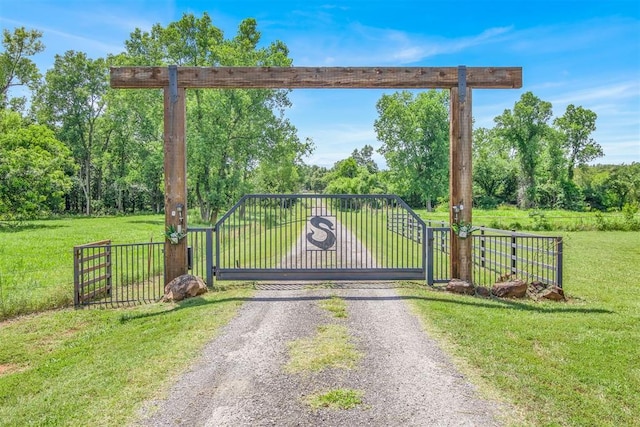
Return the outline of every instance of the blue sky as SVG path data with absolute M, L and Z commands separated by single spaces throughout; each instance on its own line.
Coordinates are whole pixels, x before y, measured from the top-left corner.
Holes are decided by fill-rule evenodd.
M 42 30 L 46 51 L 35 58 L 42 72 L 52 66 L 54 55 L 70 50 L 82 51 L 95 58 L 122 51 L 124 42 L 136 27 L 147 30 L 155 23 L 165 25 L 178 19 L 186 12 L 199 15 L 206 10 L 228 38 L 233 36 L 241 20 L 248 17 L 256 18 L 265 44 L 277 39 L 285 41 L 296 66 L 523 66 L 523 88 L 514 90 L 473 90 L 473 114 L 476 127 L 494 127 L 493 118 L 510 108 L 526 90 L 553 104 L 554 117 L 562 115 L 569 103 L 593 110 L 598 115 L 597 130 L 592 136 L 603 146 L 605 156 L 595 163 L 640 163 L 640 0 L 558 1 L 450 1 L 444 0 L 330 1 L 153 0 L 0 0 L 0 27 L 10 29 L 20 26 Z M 312 137 L 317 148 L 306 162 L 331 167 L 335 161 L 348 157 L 353 150 L 368 144 L 378 147 L 373 126 L 376 116 L 375 103 L 386 90 L 295 90 L 290 97 L 294 105 L 287 115 L 297 127 L 301 138 Z

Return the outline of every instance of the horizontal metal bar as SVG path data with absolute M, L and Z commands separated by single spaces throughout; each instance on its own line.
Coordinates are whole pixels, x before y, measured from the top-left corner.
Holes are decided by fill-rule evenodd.
M 105 262 L 100 264 L 85 268 L 84 266 L 80 272 L 82 274 L 86 274 L 103 268 L 107 268 L 111 266 L 111 262 Z
M 103 286 L 105 287 L 100 288 L 88 293 L 82 293 L 80 297 L 81 301 L 85 301 L 93 299 L 95 296 L 105 294 L 103 295 L 107 295 L 111 290 L 113 286 Z
M 80 287 L 85 288 L 93 284 L 109 279 L 111 276 L 110 274 L 106 274 L 99 277 L 92 279 L 84 281 L 83 280 Z
M 98 246 L 108 246 L 111 242 L 111 240 L 101 240 L 103 241 L 99 241 L 85 244 L 76 246 L 74 246 L 74 250 L 88 248 L 90 248 Z
M 250 280 L 254 281 L 285 280 L 398 280 L 425 280 L 425 271 L 422 269 L 341 269 L 323 270 L 301 269 L 297 270 L 277 269 L 220 269 L 216 271 L 216 278 L 219 280 Z

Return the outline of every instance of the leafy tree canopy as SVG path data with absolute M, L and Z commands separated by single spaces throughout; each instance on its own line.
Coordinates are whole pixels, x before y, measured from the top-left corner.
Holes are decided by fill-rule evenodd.
M 24 220 L 64 210 L 64 196 L 69 190 L 72 184 L 69 174 L 73 173 L 74 165 L 70 150 L 61 142 L 56 139 L 54 134 L 47 126 L 33 124 L 25 125 L 18 113 L 5 110 L 0 112 L 0 218 L 6 220 Z

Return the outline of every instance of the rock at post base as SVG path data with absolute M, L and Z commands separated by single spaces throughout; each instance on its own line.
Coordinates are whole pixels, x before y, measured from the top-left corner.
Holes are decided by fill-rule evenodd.
M 565 299 L 564 293 L 562 289 L 557 286 L 553 285 L 551 286 L 540 293 L 540 298 L 545 299 L 556 301 L 564 301 Z
M 478 286 L 477 288 L 476 286 L 476 295 L 481 297 L 488 298 L 491 296 L 491 293 L 490 289 L 487 288 L 482 286 Z
M 528 288 L 527 283 L 521 280 L 517 279 L 515 280 L 501 283 L 497 283 L 493 286 L 492 291 L 493 295 L 497 297 L 506 298 L 521 298 L 525 296 Z
M 454 293 L 470 295 L 475 295 L 475 289 L 473 285 L 465 281 L 458 279 L 453 279 L 446 285 L 446 291 Z
M 163 302 L 180 301 L 184 299 L 197 296 L 207 292 L 208 290 L 205 284 L 201 278 L 189 274 L 185 274 L 174 279 L 165 286 L 165 294 L 163 298 Z

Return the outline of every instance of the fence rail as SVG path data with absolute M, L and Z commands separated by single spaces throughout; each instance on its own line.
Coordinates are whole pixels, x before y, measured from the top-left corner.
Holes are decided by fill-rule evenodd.
M 549 285 L 554 285 L 562 288 L 563 262 L 563 244 L 562 237 L 536 235 L 481 227 L 478 234 L 473 236 L 474 283 L 483 285 L 494 284 L 500 277 L 509 276 L 515 276 L 529 282 L 537 281 Z

